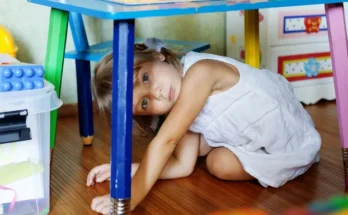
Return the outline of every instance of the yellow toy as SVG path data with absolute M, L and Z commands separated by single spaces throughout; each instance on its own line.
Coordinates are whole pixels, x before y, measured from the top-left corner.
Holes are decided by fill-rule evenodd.
M 6 29 L 6 28 L 0 25 L 0 53 L 3 53 L 11 55 L 12 57 L 16 57 L 17 49 L 16 45 L 15 44 L 12 36 Z

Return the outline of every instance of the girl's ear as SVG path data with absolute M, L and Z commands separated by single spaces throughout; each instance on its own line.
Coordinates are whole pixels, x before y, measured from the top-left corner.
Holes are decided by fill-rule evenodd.
M 153 55 L 155 59 L 157 59 L 163 62 L 164 60 L 165 62 L 165 56 L 161 53 L 159 52 L 155 52 Z

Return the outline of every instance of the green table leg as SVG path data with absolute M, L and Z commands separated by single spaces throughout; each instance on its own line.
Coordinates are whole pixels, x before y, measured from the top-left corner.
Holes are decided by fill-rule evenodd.
M 60 97 L 61 85 L 63 69 L 64 61 L 64 55 L 66 42 L 68 23 L 69 16 L 69 12 L 64 11 L 52 8 L 50 14 L 50 19 L 48 35 L 47 48 L 46 52 L 45 73 L 45 79 L 47 80 L 55 86 L 55 90 L 57 93 L 58 97 Z M 53 149 L 55 144 L 56 132 L 57 119 L 58 111 L 56 110 L 51 112 L 51 116 L 50 133 L 50 148 Z

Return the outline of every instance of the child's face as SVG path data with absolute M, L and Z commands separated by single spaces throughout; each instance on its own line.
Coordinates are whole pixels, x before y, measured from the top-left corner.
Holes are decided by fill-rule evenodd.
M 165 62 L 158 60 L 153 61 L 144 63 L 138 72 L 137 77 L 137 81 L 135 82 L 133 96 L 133 115 L 161 115 L 169 113 L 176 101 L 179 95 L 181 87 L 181 76 L 175 68 L 175 67 Z

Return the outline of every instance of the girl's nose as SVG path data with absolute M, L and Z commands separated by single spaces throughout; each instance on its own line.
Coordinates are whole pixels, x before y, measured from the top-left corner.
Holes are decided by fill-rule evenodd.
M 157 87 L 153 87 L 152 89 L 151 87 L 151 95 L 154 99 L 159 100 L 161 100 L 162 97 L 161 92 L 161 88 Z

